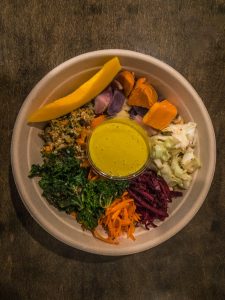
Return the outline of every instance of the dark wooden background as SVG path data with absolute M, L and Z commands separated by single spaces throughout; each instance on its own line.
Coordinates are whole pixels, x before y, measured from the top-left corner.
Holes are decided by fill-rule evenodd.
M 0 5 L 0 30 L 1 34 L 0 63 L 1 68 L 0 77 L 0 220 L 0 299 L 142 299 L 184 300 L 193 299 L 225 299 L 225 153 L 224 149 L 225 97 L 225 0 L 219 0 L 148 0 L 114 0 L 103 1 L 93 0 L 47 1 L 1 0 Z M 10 143 L 14 122 L 24 99 L 36 83 L 50 70 L 67 59 L 88 51 L 108 48 L 121 48 L 139 51 L 156 57 L 168 63 L 187 78 L 202 98 L 212 119 L 217 139 L 217 166 L 214 180 L 210 191 L 204 204 L 196 216 L 183 230 L 170 240 L 151 250 L 131 256 L 117 258 L 96 256 L 67 247 L 46 233 L 30 216 L 24 207 L 15 187 L 10 166 Z

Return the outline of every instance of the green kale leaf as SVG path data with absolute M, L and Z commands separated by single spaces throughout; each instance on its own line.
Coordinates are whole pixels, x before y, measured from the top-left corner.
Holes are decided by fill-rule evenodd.
M 64 210 L 68 213 L 75 211 L 77 214 L 77 221 L 81 223 L 85 229 L 93 230 L 97 226 L 99 217 L 101 216 L 107 206 L 117 197 L 121 196 L 121 195 L 128 185 L 128 181 L 116 181 L 105 179 L 101 179 L 93 181 L 87 181 L 87 170 L 83 168 L 80 168 L 80 162 L 76 159 L 74 151 L 72 148 L 66 148 L 61 150 L 56 153 L 52 153 L 44 156 L 44 161 L 42 165 L 32 165 L 29 175 L 30 178 L 35 177 L 40 177 L 39 184 L 43 191 L 43 195 L 49 202 L 60 210 Z

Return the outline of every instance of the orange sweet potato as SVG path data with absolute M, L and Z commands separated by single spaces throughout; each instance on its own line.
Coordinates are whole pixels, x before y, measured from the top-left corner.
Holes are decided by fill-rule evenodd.
M 171 103 L 167 100 L 162 100 L 164 101 L 154 103 L 147 113 L 143 118 L 143 123 L 156 129 L 161 130 L 167 127 L 176 116 L 177 114 L 177 108 Z
M 143 77 L 142 77 L 138 79 L 135 84 L 135 88 L 140 87 L 144 84 L 148 83 L 147 82 L 147 79 Z
M 134 88 L 131 93 L 128 100 L 128 104 L 132 106 L 138 106 L 142 107 L 149 108 L 157 101 L 158 97 L 157 93 L 154 88 L 153 86 L 148 83 L 147 84 L 146 78 L 139 78 L 136 83 Z
M 129 96 L 129 95 L 133 88 L 135 83 L 134 73 L 130 72 L 125 70 L 119 73 L 116 79 L 123 87 L 124 93 L 126 97 Z

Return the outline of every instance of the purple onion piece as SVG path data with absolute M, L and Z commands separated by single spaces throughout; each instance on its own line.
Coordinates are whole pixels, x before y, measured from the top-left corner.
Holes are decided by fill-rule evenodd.
M 148 109 L 143 107 L 138 106 L 134 106 L 131 108 L 133 108 L 137 115 L 141 116 L 142 118 L 148 111 Z
M 123 90 L 123 86 L 122 85 L 118 80 L 114 79 L 111 84 L 113 89 L 116 90 L 117 89 L 122 91 Z
M 94 101 L 94 110 L 96 114 L 100 114 L 104 112 L 108 107 L 111 102 L 113 97 L 112 90 L 111 86 L 109 86 L 109 87 L 97 96 Z
M 134 118 L 138 115 L 137 114 L 133 107 L 132 107 L 129 112 L 130 117 L 133 119 L 136 119 Z
M 113 96 L 112 100 L 109 104 L 107 111 L 108 115 L 112 116 L 116 114 L 121 111 L 122 108 L 125 101 L 125 97 L 123 93 L 121 91 L 117 90 L 115 90 Z

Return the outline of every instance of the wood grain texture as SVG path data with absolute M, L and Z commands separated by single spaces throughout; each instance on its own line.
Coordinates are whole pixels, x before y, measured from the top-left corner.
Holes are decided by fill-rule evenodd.
M 225 118 L 225 0 L 138 0 L 97 1 L 91 0 L 44 1 L 2 0 L 0 4 L 0 30 L 1 34 L 0 63 L 0 95 L 1 99 L 0 114 L 0 268 L 0 299 L 139 299 L 169 300 L 210 299 L 225 299 L 225 189 L 224 185 L 225 171 L 224 126 Z M 203 206 L 194 219 L 176 236 L 154 249 L 128 257 L 111 258 L 92 255 L 69 248 L 53 238 L 40 228 L 24 207 L 17 192 L 12 176 L 10 164 L 10 148 L 11 136 L 15 119 L 26 96 L 36 83 L 50 70 L 65 60 L 84 52 L 106 48 L 121 48 L 139 51 L 152 55 L 168 63 L 186 77 L 201 96 L 212 118 L 217 140 L 217 165 L 215 177 L 211 189 Z

